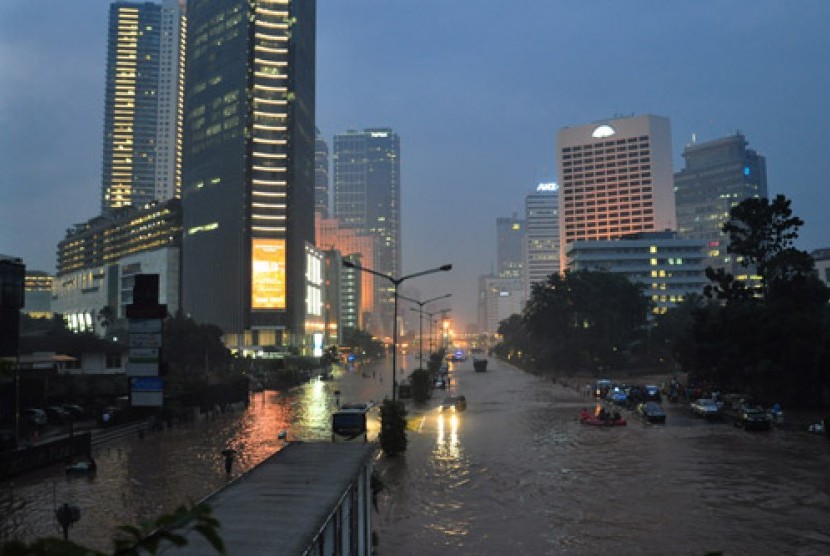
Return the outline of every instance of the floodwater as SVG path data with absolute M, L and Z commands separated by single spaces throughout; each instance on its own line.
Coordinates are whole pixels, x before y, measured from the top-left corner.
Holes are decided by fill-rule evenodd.
M 471 360 L 454 366 L 449 394 L 465 394 L 469 409 L 458 413 L 440 413 L 435 407 L 446 393 L 437 390 L 426 407 L 410 407 L 409 447 L 403 458 L 378 458 L 377 467 L 385 483 L 374 525 L 381 555 L 482 554 L 703 554 L 711 550 L 737 555 L 791 554 L 806 555 L 830 554 L 830 443 L 824 437 L 789 431 L 749 433 L 725 423 L 709 423 L 693 418 L 685 408 L 667 404 L 667 425 L 646 425 L 626 411 L 629 426 L 609 428 L 582 426 L 575 419 L 580 408 L 591 403 L 576 392 L 491 360 L 488 373 L 474 373 Z M 115 526 L 153 518 L 187 500 L 199 500 L 227 483 L 220 451 L 229 446 L 238 452 L 231 479 L 282 447 L 278 431 L 287 430 L 289 440 L 328 440 L 337 391 L 341 402 L 379 400 L 392 389 L 389 364 L 339 371 L 332 382 L 312 382 L 292 391 L 253 394 L 250 408 L 187 426 L 112 441 L 94 448 L 99 470 L 93 478 L 66 477 L 60 465 L 0 483 L 0 539 L 61 535 L 52 512 L 65 501 L 81 508 L 81 520 L 70 530 L 70 537 L 95 548 L 107 549 Z M 410 371 L 415 359 L 399 361 L 399 374 Z
M 451 393 L 464 393 L 469 409 L 454 415 L 434 411 L 412 412 L 414 424 L 406 455 L 396 460 L 382 458 L 378 463 L 386 486 L 375 527 L 379 533 L 379 553 L 391 555 L 426 554 L 522 554 L 581 555 L 610 554 L 701 555 L 714 550 L 733 555 L 795 554 L 806 555 L 830 554 L 830 444 L 825 437 L 790 431 L 746 432 L 727 423 L 706 422 L 693 417 L 685 406 L 666 405 L 668 416 L 666 425 L 648 425 L 626 410 L 627 427 L 594 427 L 576 422 L 577 412 L 592 402 L 571 389 L 548 382 L 491 360 L 488 373 L 474 373 L 470 362 L 458 364 Z

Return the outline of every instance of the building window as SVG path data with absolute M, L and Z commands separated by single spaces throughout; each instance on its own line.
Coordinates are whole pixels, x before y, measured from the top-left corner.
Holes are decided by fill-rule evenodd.
M 105 368 L 109 369 L 121 368 L 121 353 L 106 353 Z

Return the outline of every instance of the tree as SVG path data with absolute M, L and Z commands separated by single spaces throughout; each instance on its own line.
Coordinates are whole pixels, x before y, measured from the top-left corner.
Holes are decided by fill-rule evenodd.
M 379 436 L 380 445 L 384 453 L 390 457 L 394 457 L 406 451 L 408 441 L 406 435 L 406 411 L 404 403 L 400 401 L 394 401 L 386 398 L 381 406 L 381 430 Z
M 426 402 L 430 395 L 431 379 L 431 373 L 425 369 L 417 369 L 410 374 L 411 386 L 411 391 L 413 400 L 418 403 L 422 403 Z
M 643 286 L 629 281 L 625 276 L 608 272 L 583 270 L 551 275 L 546 282 L 534 285 L 522 317 L 522 326 L 528 343 L 527 348 L 539 368 L 565 371 L 584 370 L 592 372 L 618 367 L 623 364 L 625 350 L 644 333 L 649 301 L 643 296 Z
M 778 258 L 783 252 L 792 249 L 793 243 L 798 236 L 798 228 L 804 224 L 803 220 L 792 215 L 791 200 L 779 194 L 771 202 L 766 198 L 747 198 L 730 210 L 730 218 L 723 226 L 723 232 L 729 235 L 728 252 L 739 256 L 744 267 L 754 266 L 762 279 L 762 289 L 766 289 L 769 280 L 774 275 L 770 272 L 775 267 L 778 274 L 784 270 L 782 265 L 793 257 Z

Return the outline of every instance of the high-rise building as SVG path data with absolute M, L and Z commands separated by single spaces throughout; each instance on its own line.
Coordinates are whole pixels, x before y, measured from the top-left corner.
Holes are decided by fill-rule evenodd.
M 522 255 L 525 236 L 525 221 L 514 214 L 510 217 L 497 217 L 496 222 L 497 256 L 497 276 L 506 277 L 521 278 L 523 274 L 523 259 Z
M 716 268 L 724 268 L 730 273 L 741 274 L 746 272 L 731 255 L 727 253 L 728 236 L 722 232 L 723 225 L 729 219 L 730 209 L 749 197 L 767 197 L 766 158 L 747 147 L 748 143 L 742 133 L 737 134 L 703 143 L 694 142 L 686 146 L 683 152 L 685 167 L 674 175 L 678 233 L 683 238 L 705 240 L 707 247 L 707 265 Z
M 350 131 L 334 136 L 334 216 L 340 220 L 343 227 L 356 229 L 363 233 L 376 236 L 380 239 L 378 261 L 380 267 L 373 270 L 396 277 L 401 275 L 401 265 L 400 143 L 398 135 L 388 128 L 373 128 L 362 131 Z M 391 336 L 393 307 L 390 281 L 377 278 L 374 283 L 378 302 L 379 322 L 383 329 L 377 331 Z
M 317 130 L 315 144 L 315 211 L 320 214 L 325 218 L 329 216 L 329 150 L 328 145 L 324 139 L 320 136 L 319 130 Z
M 101 210 L 105 213 L 124 206 L 144 206 L 154 201 L 163 201 L 180 195 L 181 182 L 182 98 L 185 36 L 184 16 L 177 0 L 164 0 L 163 4 L 127 2 L 115 2 L 110 5 L 105 100 Z
M 196 0 L 189 4 L 184 128 L 183 177 L 184 236 L 183 245 L 183 309 L 199 322 L 216 324 L 224 331 L 226 344 L 234 347 L 305 344 L 306 245 L 314 245 L 315 39 L 315 0 Z
M 535 191 L 527 195 L 525 199 L 526 214 L 525 218 L 526 228 L 523 255 L 524 261 L 525 293 L 526 299 L 530 299 L 532 284 L 546 281 L 551 274 L 558 274 L 560 270 L 559 239 L 558 189 L 557 183 L 543 183 L 538 185 Z
M 560 268 L 566 268 L 567 244 L 579 240 L 600 240 L 617 238 L 629 233 L 671 230 L 676 228 L 675 202 L 674 198 L 670 123 L 666 117 L 643 115 L 608 120 L 572 128 L 563 128 L 557 135 L 560 231 Z

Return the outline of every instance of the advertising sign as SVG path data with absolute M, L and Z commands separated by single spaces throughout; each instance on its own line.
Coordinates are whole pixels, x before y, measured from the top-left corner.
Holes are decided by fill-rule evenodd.
M 160 349 L 162 344 L 162 333 L 130 333 L 129 338 L 129 344 L 130 348 L 145 348 Z
M 135 377 L 130 379 L 130 386 L 132 406 L 136 407 L 140 406 L 147 407 L 161 407 L 163 404 L 163 378 L 159 377 L 150 376 L 146 377 Z
M 285 240 L 277 239 L 252 239 L 252 278 L 251 291 L 252 295 L 251 306 L 255 309 L 284 309 L 286 305 L 286 255 Z

